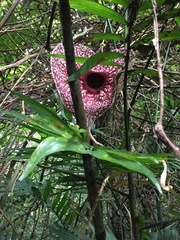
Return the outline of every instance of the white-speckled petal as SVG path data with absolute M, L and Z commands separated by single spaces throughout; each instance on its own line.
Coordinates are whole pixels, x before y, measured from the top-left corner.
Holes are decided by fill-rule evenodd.
M 86 115 L 87 119 L 88 128 L 90 128 L 96 119 L 103 113 L 108 109 L 112 102 L 114 93 L 115 81 L 115 77 L 117 73 L 120 69 L 116 66 L 109 66 L 97 65 L 91 69 L 88 73 L 84 74 L 80 79 L 80 84 L 83 102 Z M 67 81 L 68 76 L 66 69 L 66 63 L 64 59 L 60 58 L 51 57 L 51 68 L 56 87 L 65 106 L 74 114 L 73 105 L 69 85 Z M 74 46 L 75 56 L 89 57 L 95 54 L 91 49 L 87 47 L 82 44 L 77 44 Z M 92 88 L 87 85 L 87 80 L 90 75 L 92 76 L 99 77 L 103 78 L 103 84 L 98 88 Z M 52 53 L 55 54 L 64 54 L 64 48 L 62 43 L 59 43 L 54 49 Z M 114 60 L 124 66 L 124 58 Z M 115 50 L 116 52 L 125 53 L 125 48 Z M 77 63 L 75 68 L 80 69 L 81 64 Z

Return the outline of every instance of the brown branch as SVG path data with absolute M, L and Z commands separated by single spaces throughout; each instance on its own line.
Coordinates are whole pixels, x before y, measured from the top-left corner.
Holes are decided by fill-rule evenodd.
M 155 127 L 155 137 L 156 139 L 160 139 L 166 146 L 169 146 L 177 157 L 180 158 L 180 149 L 172 142 L 171 141 L 166 134 L 163 127 L 163 123 L 164 105 L 164 84 L 162 68 L 161 60 L 160 55 L 159 39 L 158 24 L 156 8 L 157 8 L 156 0 L 152 0 L 153 12 L 154 12 L 153 19 L 154 31 L 154 35 L 155 37 L 153 41 L 155 48 L 157 56 L 157 66 L 159 78 L 160 92 L 160 114 L 159 119 Z

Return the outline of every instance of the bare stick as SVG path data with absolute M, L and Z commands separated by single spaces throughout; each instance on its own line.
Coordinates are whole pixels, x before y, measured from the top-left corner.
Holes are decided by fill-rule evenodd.
M 156 9 L 157 7 L 156 0 L 152 0 L 153 11 L 154 13 L 153 17 L 154 33 L 155 38 L 153 40 L 153 44 L 154 44 L 157 56 L 157 66 L 159 78 L 160 90 L 160 114 L 159 119 L 155 127 L 155 137 L 156 139 L 160 139 L 165 145 L 169 146 L 177 157 L 180 158 L 180 150 L 167 136 L 164 130 L 163 125 L 164 104 L 164 82 L 163 77 L 162 66 L 160 56 L 159 37 L 158 27 L 158 23 Z

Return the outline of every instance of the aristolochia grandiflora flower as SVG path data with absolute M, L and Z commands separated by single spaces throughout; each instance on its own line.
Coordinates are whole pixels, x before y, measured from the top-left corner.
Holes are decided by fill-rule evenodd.
M 86 116 L 87 120 L 88 129 L 90 130 L 95 120 L 110 107 L 113 99 L 115 86 L 115 77 L 117 72 L 121 70 L 118 66 L 113 66 L 97 65 L 85 74 L 79 78 L 83 102 Z M 59 58 L 51 57 L 51 68 L 56 87 L 65 106 L 74 114 L 73 104 L 69 85 L 67 81 L 68 77 L 66 67 L 66 63 L 63 58 Z M 77 44 L 74 46 L 75 56 L 80 57 L 90 57 L 95 54 L 91 49 L 81 44 Z M 54 49 L 52 53 L 55 54 L 64 54 L 64 48 L 62 43 L 59 43 Z M 122 58 L 114 60 L 118 63 L 123 66 L 124 64 L 124 59 Z M 115 50 L 116 52 L 125 53 L 125 48 Z M 82 64 L 76 62 L 76 69 L 80 68 Z

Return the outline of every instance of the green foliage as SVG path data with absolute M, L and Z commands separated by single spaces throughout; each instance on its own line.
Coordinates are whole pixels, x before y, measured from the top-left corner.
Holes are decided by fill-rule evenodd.
M 35 126 L 35 131 L 38 131 L 38 128 L 42 133 L 42 127 L 44 133 L 51 136 L 46 138 L 41 142 L 33 153 L 29 160 L 27 165 L 20 179 L 21 181 L 30 174 L 34 168 L 44 157 L 49 156 L 55 153 L 60 153 L 63 151 L 71 151 L 75 153 L 84 154 L 89 154 L 99 159 L 108 161 L 112 163 L 111 168 L 109 165 L 109 169 L 113 170 L 115 166 L 117 170 L 119 166 L 121 170 L 130 171 L 141 173 L 150 179 L 161 193 L 161 189 L 158 182 L 155 178 L 152 172 L 145 166 L 140 163 L 156 164 L 159 163 L 156 156 L 126 152 L 121 151 L 114 149 L 103 147 L 95 147 L 91 150 L 91 146 L 84 142 L 80 136 L 80 131 L 78 136 L 75 135 L 73 129 L 68 127 L 68 125 L 56 116 L 48 109 L 42 106 L 42 110 L 40 104 L 31 99 L 26 96 L 21 95 L 16 93 L 16 94 L 34 109 L 38 112 L 39 117 L 31 120 L 27 119 L 27 124 L 31 125 L 31 130 Z M 158 158 L 162 157 L 163 160 L 165 155 L 157 155 Z M 53 119 L 58 121 L 54 122 L 53 123 Z M 48 112 L 51 117 L 48 116 Z M 16 115 L 17 117 L 20 115 Z
M 129 205 L 129 194 L 127 172 L 133 173 L 138 209 L 138 222 L 143 240 L 160 239 L 178 239 L 179 197 L 179 161 L 171 153 L 169 147 L 154 139 L 154 128 L 159 116 L 159 82 L 152 40 L 154 39 L 151 0 L 143 0 L 137 8 L 137 17 L 132 28 L 131 48 L 136 52 L 134 67 L 128 70 L 128 104 L 131 110 L 129 121 L 132 147 L 133 152 L 124 151 L 125 142 L 124 121 L 121 87 L 116 87 L 117 95 L 112 108 L 96 124 L 93 128 L 93 134 L 97 134 L 106 146 L 90 146 L 82 137 L 80 133 L 87 134 L 83 129 L 79 129 L 73 116 L 62 104 L 55 89 L 50 72 L 49 59 L 50 54 L 39 50 L 46 45 L 47 35 L 47 30 L 52 7 L 49 1 L 31 1 L 23 6 L 21 2 L 11 15 L 6 24 L 0 31 L 0 83 L 1 87 L 0 140 L 1 149 L 0 158 L 0 208 L 1 212 L 0 225 L 0 239 L 78 239 L 85 232 L 84 239 L 94 239 L 94 227 L 88 220 L 89 205 L 87 198 L 86 180 L 83 166 L 82 155 L 90 154 L 96 166 L 98 188 L 102 187 L 106 174 L 110 174 L 109 181 L 105 186 L 100 199 L 104 213 L 104 219 L 107 239 L 132 239 L 131 219 Z M 76 61 L 83 64 L 81 68 L 68 79 L 72 81 L 81 76 L 95 65 L 100 64 L 111 66 L 116 65 L 111 59 L 124 56 L 117 53 L 111 53 L 107 51 L 127 43 L 127 30 L 129 25 L 127 21 L 128 1 L 124 0 L 89 1 L 85 0 L 80 1 L 70 0 L 72 17 L 72 24 L 73 34 L 79 34 L 79 28 L 82 32 L 93 25 L 93 30 L 86 35 L 80 36 L 76 41 L 88 45 L 96 52 L 102 45 L 105 52 L 96 54 L 90 58 L 77 57 Z M 164 77 L 165 101 L 163 124 L 167 134 L 176 145 L 180 146 L 179 133 L 179 74 L 180 70 L 179 63 L 180 16 L 179 1 L 175 0 L 157 0 L 157 16 L 160 30 L 161 56 Z M 167 182 L 174 187 L 167 195 L 164 191 L 160 196 L 161 189 L 158 180 L 163 170 L 160 160 L 167 160 L 168 170 Z M 51 40 L 52 46 L 62 40 L 62 34 L 59 30 L 60 24 L 58 12 L 56 11 L 52 29 Z M 0 15 L 1 20 L 12 5 L 11 1 L 1 1 L 0 6 L 1 10 Z M 34 53 L 37 55 L 19 63 L 18 61 Z M 124 77 L 124 70 L 120 67 L 118 77 Z M 59 54 L 55 57 L 65 57 Z
M 175 228 L 172 228 L 168 229 L 164 229 L 156 233 L 151 234 L 148 238 L 148 240 L 158 240 L 162 239 L 162 236 L 164 240 L 175 239 L 173 240 L 178 240 L 179 238 L 179 234 L 177 229 Z

